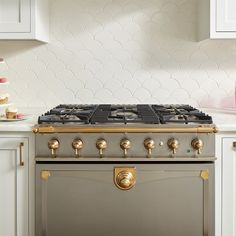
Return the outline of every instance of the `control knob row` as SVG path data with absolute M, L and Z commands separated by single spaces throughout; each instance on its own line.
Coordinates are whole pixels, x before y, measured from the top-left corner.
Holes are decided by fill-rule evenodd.
M 51 151 L 51 155 L 56 158 L 56 150 L 59 148 L 60 144 L 58 140 L 54 138 L 48 141 L 48 147 Z M 144 140 L 144 146 L 147 151 L 147 157 L 151 157 L 152 151 L 155 147 L 155 143 L 153 139 L 149 138 L 148 138 Z M 80 156 L 80 151 L 83 147 L 83 142 L 81 139 L 77 138 L 78 139 L 74 139 L 72 143 L 72 147 L 75 151 L 76 158 Z M 172 138 L 168 140 L 167 144 L 168 148 L 172 151 L 173 154 L 176 154 L 177 150 L 179 147 L 179 142 L 176 138 Z M 192 140 L 191 145 L 193 149 L 197 151 L 197 154 L 201 154 L 201 151 L 203 147 L 203 142 L 200 138 L 196 138 Z M 103 152 L 107 147 L 107 142 L 106 140 L 101 138 L 101 139 L 97 139 L 96 146 L 99 151 L 99 156 L 103 158 Z M 123 151 L 124 155 L 124 157 L 127 157 L 128 153 L 128 151 L 131 147 L 131 141 L 125 138 L 120 141 L 120 146 Z

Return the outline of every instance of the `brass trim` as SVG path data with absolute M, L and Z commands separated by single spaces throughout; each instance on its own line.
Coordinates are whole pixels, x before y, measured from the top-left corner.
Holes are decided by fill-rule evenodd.
M 41 173 L 41 179 L 47 181 L 48 179 L 51 175 L 50 171 L 46 170 L 42 170 Z
M 134 167 L 115 167 L 114 170 L 114 182 L 117 188 L 121 189 L 122 190 L 128 190 L 134 187 L 136 183 L 136 168 Z
M 208 169 L 206 170 L 202 170 L 200 175 L 203 180 L 208 180 L 209 178 L 209 170 Z
M 20 146 L 20 166 L 24 166 L 23 153 L 24 142 L 21 142 L 19 146 Z
M 219 130 L 215 127 L 205 127 L 201 126 L 197 127 L 148 127 L 100 127 L 102 126 L 96 127 L 62 127 L 50 126 L 40 127 L 36 126 L 31 130 L 35 133 L 127 133 L 125 132 L 132 133 L 215 133 Z

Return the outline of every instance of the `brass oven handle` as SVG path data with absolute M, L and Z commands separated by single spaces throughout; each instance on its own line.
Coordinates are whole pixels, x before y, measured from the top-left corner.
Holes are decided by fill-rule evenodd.
M 116 187 L 122 190 L 128 190 L 135 186 L 136 182 L 136 170 L 135 168 L 119 167 L 114 169 L 114 180 Z
M 23 155 L 23 150 L 24 144 L 22 141 L 20 144 L 20 166 L 24 166 Z

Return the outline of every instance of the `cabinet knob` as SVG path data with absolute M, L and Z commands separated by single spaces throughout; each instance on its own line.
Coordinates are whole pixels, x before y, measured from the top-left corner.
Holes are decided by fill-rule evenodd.
M 236 148 L 236 141 L 233 142 L 233 147 Z

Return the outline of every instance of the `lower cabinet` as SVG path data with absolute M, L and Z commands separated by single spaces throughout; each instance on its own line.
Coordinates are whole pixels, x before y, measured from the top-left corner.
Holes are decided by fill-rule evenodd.
M 29 220 L 29 211 L 33 219 L 33 212 L 30 212 L 29 209 L 32 204 L 29 198 L 33 197 L 33 189 L 30 190 L 30 186 L 33 187 L 29 180 L 29 168 L 30 164 L 29 159 L 33 159 L 33 151 L 30 146 L 34 139 L 30 136 L 24 135 L 14 136 L 6 134 L 7 135 L 0 135 L 0 210 L 0 236 L 29 236 L 33 235 L 33 229 Z
M 236 236 L 236 135 L 233 137 L 223 137 L 222 140 L 222 163 L 221 161 L 222 179 L 221 185 L 222 191 L 222 236 Z
M 216 231 L 216 236 L 236 236 L 236 134 L 224 133 L 226 134 L 218 134 L 216 138 L 216 158 L 217 156 L 215 172 L 216 173 L 215 190 L 215 196 L 216 202 L 215 213 L 216 219 L 215 225 Z

